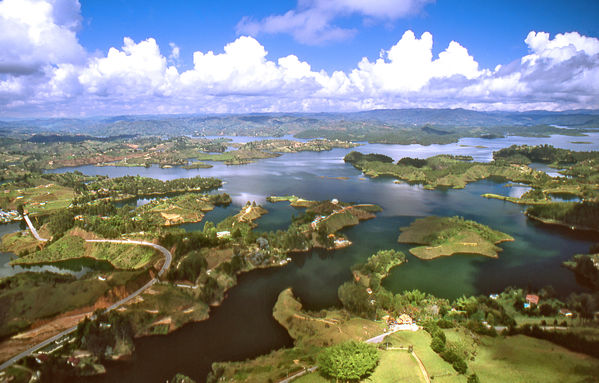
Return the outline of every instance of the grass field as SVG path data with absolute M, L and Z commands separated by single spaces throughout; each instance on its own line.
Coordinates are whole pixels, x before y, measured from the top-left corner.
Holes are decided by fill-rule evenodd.
M 403 382 L 417 382 L 426 383 L 424 378 L 417 363 L 411 355 L 411 354 L 406 351 L 400 350 L 389 350 L 387 351 L 380 351 L 380 356 L 379 365 L 371 376 L 364 380 L 364 382 L 382 383 Z
M 549 342 L 523 336 L 515 336 L 506 338 L 499 337 L 495 338 L 483 338 L 475 360 L 469 362 L 470 368 L 477 373 L 482 382 L 507 382 L 547 383 L 554 382 L 558 383 L 577 382 L 596 382 L 599 375 L 599 361 L 591 357 L 566 350 Z
M 438 217 L 432 216 L 416 220 L 408 227 L 401 228 L 401 233 L 398 239 L 399 243 L 410 243 L 427 245 L 411 248 L 409 252 L 421 259 L 432 259 L 443 256 L 450 256 L 456 254 L 477 254 L 495 258 L 502 249 L 495 245 L 505 241 L 514 241 L 513 237 L 473 221 L 469 221 L 459 217 Z
M 599 360 L 582 354 L 575 353 L 549 342 L 521 335 L 506 337 L 490 337 L 473 335 L 467 330 L 462 329 L 458 330 L 445 330 L 448 344 L 459 352 L 470 357 L 466 360 L 469 367 L 469 373 L 475 372 L 482 382 L 496 383 L 503 382 L 525 383 L 546 382 L 596 382 L 599 375 Z
M 393 334 L 388 338 L 390 341 L 390 347 L 407 347 L 412 345 L 415 353 L 419 357 L 426 369 L 428 374 L 435 382 L 452 383 L 465 383 L 467 378 L 457 373 L 450 364 L 446 362 L 436 353 L 430 347 L 431 338 L 429 334 L 424 331 L 410 332 L 412 331 L 401 331 Z

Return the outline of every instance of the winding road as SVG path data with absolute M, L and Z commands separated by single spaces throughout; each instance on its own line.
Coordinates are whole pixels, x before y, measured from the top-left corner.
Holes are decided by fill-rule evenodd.
M 172 260 L 172 255 L 170 251 L 160 245 L 149 242 L 133 240 L 120 240 L 96 239 L 94 240 L 86 240 L 86 242 L 97 243 L 114 243 L 135 245 L 148 246 L 157 250 L 164 255 L 165 261 L 157 276 L 148 282 L 143 286 L 128 296 L 120 300 L 107 308 L 105 312 L 111 311 L 129 302 L 157 282 L 159 277 L 163 275 L 166 270 L 170 267 Z M 41 349 L 55 341 L 75 331 L 78 326 L 73 326 L 25 351 L 13 357 L 0 365 L 0 371 L 4 370 L 23 358 Z M 47 239 L 40 238 L 39 235 L 31 223 L 31 222 L 26 214 L 24 217 L 31 231 L 35 238 L 41 241 L 47 241 Z

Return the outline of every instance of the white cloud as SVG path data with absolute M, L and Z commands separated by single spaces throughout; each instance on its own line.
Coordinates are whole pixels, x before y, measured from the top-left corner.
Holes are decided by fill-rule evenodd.
M 172 66 L 167 66 L 167 59 L 161 55 L 158 45 L 154 39 L 150 38 L 137 44 L 131 39 L 126 36 L 122 50 L 110 48 L 106 57 L 91 59 L 80 73 L 78 77 L 79 81 L 85 90 L 90 93 L 103 95 L 114 94 L 119 94 L 131 96 L 159 94 L 166 95 L 172 91 L 172 84 L 178 77 L 177 69 Z
M 418 37 L 408 30 L 389 50 L 383 50 L 377 59 L 363 58 L 353 70 L 329 73 L 313 70 L 309 63 L 293 55 L 270 59 L 267 50 L 254 37 L 242 36 L 226 45 L 221 52 L 193 52 L 193 68 L 181 72 L 176 68 L 181 52 L 175 42 L 168 45 L 164 54 L 153 37 L 137 42 L 125 37 L 121 48 L 112 48 L 104 55 L 86 53 L 78 43 L 76 33 L 80 23 L 79 2 L 72 0 L 55 1 L 5 0 L 0 3 L 0 32 L 0 55 L 0 116 L 84 114 L 234 112 L 283 111 L 342 111 L 378 108 L 425 107 L 461 107 L 481 109 L 552 109 L 599 108 L 599 39 L 572 32 L 554 36 L 541 32 L 531 32 L 524 41 L 529 49 L 528 54 L 515 62 L 498 64 L 493 70 L 481 68 L 465 47 L 453 41 L 437 55 L 433 54 L 434 37 L 427 31 Z M 346 7 L 372 17 L 382 17 L 383 4 L 332 0 L 328 6 L 338 10 Z M 315 0 L 300 5 L 326 7 Z M 21 6 L 23 2 L 30 8 L 27 14 Z
M 63 63 L 81 62 L 85 57 L 85 50 L 79 45 L 76 35 L 76 31 L 80 24 L 79 1 L 59 0 L 4 0 L 0 2 L 0 74 L 5 73 L 15 75 L 30 74 L 37 71 L 41 71 L 45 66 Z
M 334 20 L 338 18 L 358 14 L 365 17 L 383 20 L 392 20 L 419 12 L 427 4 L 435 0 L 371 0 L 367 1 L 359 0 L 298 0 L 298 7 L 281 15 L 272 15 L 258 21 L 245 17 L 237 25 L 237 34 L 248 34 L 252 36 L 257 36 L 262 33 L 270 34 L 285 33 L 292 35 L 298 42 L 310 45 L 315 45 L 330 41 L 344 40 L 352 37 L 357 31 L 353 29 L 342 28 L 333 25 Z

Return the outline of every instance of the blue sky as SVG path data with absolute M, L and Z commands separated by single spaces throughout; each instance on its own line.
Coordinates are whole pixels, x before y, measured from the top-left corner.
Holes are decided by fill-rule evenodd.
M 293 54 L 311 63 L 315 70 L 350 70 L 364 55 L 374 60 L 382 49 L 388 49 L 400 39 L 405 30 L 410 29 L 419 34 L 428 31 L 435 37 L 433 51 L 436 55 L 453 40 L 465 46 L 484 68 L 493 68 L 499 64 L 506 64 L 525 55 L 528 49 L 522 42 L 530 31 L 544 31 L 552 34 L 575 31 L 587 36 L 599 37 L 599 0 L 538 0 L 522 1 L 441 0 L 426 5 L 421 13 L 391 21 L 373 22 L 366 26 L 363 17 L 356 15 L 339 18 L 339 24 L 357 29 L 358 33 L 348 40 L 315 45 L 300 44 L 287 34 L 260 35 L 259 40 L 273 58 Z M 212 0 L 190 1 L 93 0 L 82 2 L 83 26 L 79 36 L 82 45 L 90 50 L 106 51 L 113 46 L 120 46 L 124 35 L 139 41 L 153 36 L 162 47 L 174 41 L 180 48 L 184 66 L 191 66 L 193 51 L 222 51 L 223 47 L 237 37 L 236 25 L 245 16 L 261 19 L 272 14 L 282 14 L 296 7 L 297 2 L 288 0 L 262 1 L 222 1 Z
M 599 0 L 539 1 L 355 0 L 201 1 L 78 0 L 1 0 L 0 5 L 0 117 L 32 115 L 48 116 L 163 113 L 360 110 L 378 108 L 427 107 L 458 107 L 487 110 L 507 110 L 599 108 Z

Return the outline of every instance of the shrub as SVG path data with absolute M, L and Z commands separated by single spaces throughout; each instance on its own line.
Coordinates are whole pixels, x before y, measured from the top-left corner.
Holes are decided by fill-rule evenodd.
M 345 380 L 357 380 L 362 379 L 371 374 L 377 365 L 379 358 L 378 352 L 374 346 L 365 343 L 353 341 L 349 341 L 324 349 L 317 358 L 320 373 L 329 378 Z
M 440 353 L 444 351 L 445 347 L 445 343 L 442 339 L 438 337 L 434 337 L 432 340 L 430 345 L 431 349 L 437 353 Z

